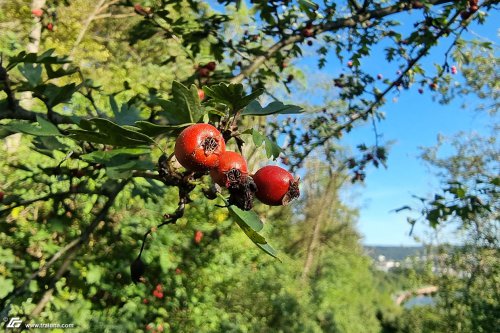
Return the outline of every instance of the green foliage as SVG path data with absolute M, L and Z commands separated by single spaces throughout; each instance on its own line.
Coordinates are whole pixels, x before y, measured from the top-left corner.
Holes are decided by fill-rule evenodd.
M 432 1 L 425 2 L 424 16 L 413 16 L 415 31 L 397 31 L 399 23 L 391 13 L 415 10 L 413 2 L 363 2 L 317 2 L 309 1 L 287 2 L 251 1 L 251 8 L 241 1 L 200 2 L 196 1 L 147 1 L 134 6 L 129 2 L 47 1 L 41 17 L 34 18 L 27 2 L 5 1 L 0 4 L 0 135 L 7 143 L 0 150 L 0 318 L 18 316 L 26 320 L 77 324 L 75 331 L 138 332 L 147 330 L 176 332 L 376 332 L 400 314 L 389 299 L 395 285 L 373 271 L 359 244 L 360 240 L 353 226 L 356 213 L 338 198 L 344 184 L 332 180 L 346 179 L 336 139 L 370 118 L 383 119 L 380 109 L 390 91 L 436 82 L 441 87 L 434 92 L 447 101 L 451 93 L 446 61 L 431 70 L 418 63 L 442 37 L 466 27 L 469 22 L 457 19 L 466 2 L 446 2 L 433 9 Z M 172 153 L 175 139 L 183 128 L 201 122 L 214 124 L 223 134 L 229 147 L 237 146 L 252 158 L 254 149 L 264 145 L 268 159 L 252 161 L 255 165 L 277 157 L 292 168 L 302 166 L 317 149 L 324 149 L 327 161 L 332 162 L 327 172 L 307 169 L 307 194 L 294 206 L 269 209 L 257 204 L 253 211 L 215 208 L 225 200 L 209 201 L 212 184 L 205 173 L 186 172 L 176 164 Z M 446 320 L 465 323 L 465 330 L 494 330 L 498 303 L 487 290 L 496 290 L 497 263 L 494 250 L 475 248 L 453 258 L 450 265 L 458 270 L 478 272 L 478 278 L 468 284 L 454 275 L 443 280 L 444 295 L 465 295 L 469 298 L 443 305 Z M 283 96 L 280 91 L 299 92 L 296 81 L 305 82 L 299 59 L 309 51 L 304 44 L 315 37 L 319 45 L 315 52 L 320 69 L 333 59 L 351 64 L 329 79 L 340 91 L 320 112 L 308 111 L 312 108 L 274 101 L 263 107 L 260 95 Z M 484 201 L 484 197 L 497 195 L 498 177 L 474 182 L 450 180 L 444 194 L 431 202 L 428 218 L 434 225 L 459 215 L 468 231 L 472 215 L 484 218 L 495 210 L 494 201 Z M 363 61 L 379 44 L 387 45 L 387 60 L 403 72 L 395 79 L 377 82 L 371 69 L 363 66 Z M 453 55 L 471 72 L 465 71 L 469 87 L 477 78 L 475 67 L 494 73 L 489 44 L 478 44 L 483 57 L 474 62 L 474 52 Z M 385 164 L 385 148 L 360 145 L 361 158 L 350 169 L 361 180 L 366 164 Z M 146 265 L 143 283 L 132 284 L 129 270 L 139 251 Z M 435 317 L 415 311 L 424 318 L 407 330 L 434 329 Z M 490 79 L 486 85 L 476 86 L 481 97 L 487 100 L 496 86 Z M 492 4 L 486 2 L 471 20 L 483 21 Z M 480 240 L 490 245 L 491 229 Z M 281 262 L 273 259 L 278 253 L 267 241 L 275 243 Z M 457 37 L 454 49 L 462 49 L 462 41 Z M 443 201 L 448 198 L 460 202 L 454 206 Z M 255 125 L 265 115 L 263 128 Z M 472 252 L 475 260 L 464 260 Z M 349 31 L 347 41 L 341 30 Z M 413 320 L 414 313 L 403 313 Z

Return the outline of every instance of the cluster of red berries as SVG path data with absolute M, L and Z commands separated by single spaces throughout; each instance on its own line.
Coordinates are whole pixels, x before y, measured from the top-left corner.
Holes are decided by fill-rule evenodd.
M 198 67 L 197 72 L 200 77 L 207 77 L 209 76 L 211 72 L 215 71 L 216 67 L 216 63 L 213 61 L 212 61 L 202 66 Z
M 159 283 L 153 291 L 153 296 L 159 299 L 162 299 L 164 297 L 162 285 L 160 284 Z
M 159 324 L 160 325 L 156 326 L 156 330 L 153 326 L 154 325 L 149 324 L 147 325 L 146 326 L 146 331 L 151 331 L 153 333 L 159 332 L 163 332 L 164 330 L 163 325 Z
M 468 10 L 460 12 L 462 20 L 466 20 L 476 12 L 479 8 L 478 4 L 478 0 L 469 0 L 468 3 Z
M 41 18 L 44 16 L 44 10 L 40 8 L 36 8 L 38 9 L 32 9 L 31 12 L 34 17 Z M 54 24 L 51 22 L 50 22 L 45 25 L 45 27 L 46 29 L 52 32 L 54 29 Z M 53 19 L 55 14 L 53 14 Z
M 249 174 L 246 160 L 238 153 L 226 150 L 226 145 L 222 134 L 213 126 L 209 124 L 196 124 L 188 127 L 181 132 L 176 141 L 175 148 L 175 155 L 179 163 L 188 170 L 205 172 L 209 171 L 211 177 L 216 184 L 229 190 L 230 195 L 229 202 L 244 210 L 250 210 L 253 206 L 254 195 L 264 204 L 276 206 L 285 205 L 299 196 L 299 180 L 294 178 L 289 172 L 279 166 L 266 166 L 257 171 L 253 176 Z
M 203 232 L 199 230 L 198 229 L 195 233 L 194 238 L 194 242 L 197 244 L 199 244 L 201 241 L 203 237 Z M 176 272 L 177 274 L 177 269 Z

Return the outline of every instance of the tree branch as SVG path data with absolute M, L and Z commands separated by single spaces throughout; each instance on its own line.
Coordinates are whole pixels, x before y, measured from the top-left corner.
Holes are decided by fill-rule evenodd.
M 353 27 L 366 21 L 373 19 L 378 19 L 414 8 L 410 2 L 401 2 L 394 5 L 370 11 L 365 13 L 361 13 L 345 18 L 341 18 L 334 21 L 312 26 L 313 34 L 317 35 L 322 33 L 335 31 L 344 28 Z M 258 69 L 263 63 L 271 58 L 275 54 L 287 46 L 303 41 L 305 38 L 302 34 L 298 33 L 298 34 L 286 37 L 272 46 L 262 55 L 256 57 L 250 65 L 246 67 L 237 75 L 230 80 L 230 83 L 239 83 Z M 446 3 L 452 3 L 452 0 L 430 0 L 428 3 L 432 5 L 438 5 Z
M 2 309 L 1 315 L 5 315 L 3 312 L 6 308 L 5 306 L 8 300 L 25 292 L 31 281 L 37 277 L 41 272 L 46 270 L 52 266 L 57 260 L 64 256 L 68 256 L 65 258 L 70 258 L 74 254 L 87 242 L 90 236 L 102 220 L 105 219 L 117 196 L 128 182 L 124 181 L 116 185 L 118 186 L 108 195 L 108 200 L 89 226 L 85 230 L 80 237 L 73 240 L 53 255 L 46 264 L 33 273 L 25 280 L 23 284 L 16 288 L 0 300 L 0 309 Z M 68 264 L 63 264 L 58 271 L 51 283 L 52 289 L 55 284 L 66 271 Z M 64 272 L 59 273 L 62 267 Z M 41 300 L 47 297 L 43 296 Z M 39 311 L 43 310 L 43 305 L 42 307 Z

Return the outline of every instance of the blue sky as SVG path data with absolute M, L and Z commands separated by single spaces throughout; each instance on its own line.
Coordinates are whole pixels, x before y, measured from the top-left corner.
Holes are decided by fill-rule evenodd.
M 424 94 L 417 93 L 420 86 L 415 85 L 410 90 L 388 95 L 386 105 L 380 109 L 386 114 L 386 119 L 377 124 L 377 130 L 382 136 L 381 143 L 394 141 L 390 149 L 387 169 L 369 167 L 364 186 L 358 186 L 346 192 L 346 203 L 359 207 L 360 213 L 358 228 L 363 237 L 363 243 L 369 245 L 417 245 L 422 244 L 409 235 L 410 227 L 406 219 L 408 212 L 395 213 L 394 209 L 407 205 L 418 207 L 418 203 L 411 195 L 426 196 L 434 193 L 439 189 L 438 180 L 430 169 L 418 157 L 420 153 L 419 147 L 427 147 L 436 145 L 438 135 L 451 136 L 461 131 L 491 134 L 492 116 L 473 110 L 478 103 L 472 95 L 457 99 L 446 105 L 442 105 L 432 100 L 432 93 L 426 88 Z M 345 62 L 342 66 L 337 60 L 332 61 L 322 71 L 317 69 L 314 51 L 317 41 L 313 46 L 304 50 L 305 58 L 293 62 L 305 71 L 307 86 L 312 87 L 318 81 L 346 71 Z M 371 71 L 372 76 L 381 73 L 385 78 L 396 79 L 397 63 L 386 64 L 382 44 L 372 49 L 372 54 L 361 62 L 363 70 Z M 489 17 L 485 25 L 474 25 L 462 36 L 468 40 L 480 35 L 495 43 L 498 51 L 499 39 L 497 34 L 499 27 L 500 16 L 497 11 Z M 367 124 L 346 134 L 342 142 L 353 147 L 361 143 L 374 144 L 374 132 L 371 124 Z M 443 64 L 444 54 L 451 42 L 449 38 L 433 48 L 430 54 L 422 62 L 429 75 L 433 73 L 433 63 Z M 421 13 L 405 14 L 398 15 L 403 25 L 397 30 L 407 36 L 412 31 L 415 18 L 422 18 Z M 429 241 L 429 229 L 421 223 L 415 226 L 414 235 Z M 460 241 L 446 228 L 440 235 L 440 240 L 455 242 Z M 323 97 L 311 94 L 309 89 L 306 97 L 298 98 L 313 104 L 318 103 Z M 467 110 L 461 106 L 464 101 L 468 104 Z M 455 78 L 460 81 L 460 72 Z M 379 88 L 383 91 L 384 85 L 380 84 Z M 287 95 L 282 98 L 287 102 Z M 331 91 L 334 95 L 339 92 Z M 453 65 L 451 60 L 448 65 Z M 394 96 L 398 101 L 393 101 Z
M 407 212 L 395 213 L 393 209 L 410 204 L 417 204 L 412 195 L 426 196 L 437 189 L 438 180 L 429 169 L 418 157 L 420 151 L 419 147 L 436 145 L 438 133 L 449 137 L 461 131 L 471 132 L 475 131 L 487 134 L 491 133 L 492 120 L 498 123 L 499 119 L 474 111 L 474 105 L 478 103 L 472 96 L 467 97 L 469 106 L 466 110 L 461 107 L 462 99 L 458 99 L 447 105 L 441 105 L 433 101 L 428 91 L 421 95 L 414 89 L 403 92 L 395 103 L 390 100 L 383 108 L 387 118 L 378 124 L 378 130 L 385 142 L 395 140 L 390 150 L 387 169 L 369 169 L 364 187 L 358 188 L 355 203 L 361 209 L 358 227 L 364 238 L 363 243 L 373 245 L 413 245 L 420 244 L 408 235 L 410 227 L 406 220 Z M 487 38 L 499 45 L 498 33 L 500 16 L 497 12 L 492 15 L 485 26 L 472 26 L 469 31 Z M 371 126 L 366 125 L 351 132 L 344 141 L 350 145 L 365 141 L 373 142 L 373 131 Z M 437 47 L 425 63 L 432 61 L 441 62 L 443 51 L 447 44 Z M 414 234 L 426 237 L 429 230 L 421 224 L 417 224 Z M 445 232 L 442 239 L 457 241 L 452 234 Z M 381 56 L 374 55 L 370 62 L 383 61 Z M 471 39 L 471 32 L 464 36 Z
M 369 168 L 364 186 L 360 186 L 346 192 L 347 203 L 359 207 L 360 213 L 358 228 L 363 236 L 363 243 L 371 245 L 415 245 L 420 244 L 408 235 L 411 226 L 406 222 L 407 213 L 394 213 L 394 209 L 410 204 L 416 204 L 411 195 L 426 196 L 438 188 L 438 180 L 419 158 L 419 147 L 436 145 L 438 134 L 450 136 L 460 131 L 474 131 L 490 133 L 491 117 L 474 111 L 475 100 L 468 95 L 469 110 L 461 107 L 463 100 L 458 99 L 447 105 L 441 105 L 433 101 L 429 89 L 422 95 L 417 92 L 418 85 L 407 91 L 403 91 L 399 96 L 393 95 L 388 96 L 388 103 L 382 108 L 387 118 L 378 124 L 378 131 L 382 136 L 382 142 L 394 141 L 390 150 L 387 169 L 382 167 L 378 169 Z M 304 46 L 305 57 L 292 63 L 301 68 L 304 72 L 308 90 L 292 89 L 292 95 L 278 93 L 279 98 L 288 103 L 307 100 L 310 104 L 320 104 L 323 97 L 314 93 L 313 86 L 321 80 L 328 80 L 346 70 L 345 63 L 341 64 L 336 60 L 330 61 L 324 69 L 318 71 L 315 50 L 319 42 L 315 40 L 312 47 Z M 362 60 L 362 68 L 374 75 L 381 73 L 385 78 L 396 79 L 397 63 L 387 64 L 383 51 L 384 44 L 373 48 L 370 56 Z M 496 44 L 498 49 L 499 39 L 497 33 L 500 27 L 500 16 L 498 12 L 491 14 L 484 26 L 473 25 L 463 37 L 470 40 L 477 35 L 485 37 Z M 374 134 L 371 124 L 356 128 L 345 136 L 341 143 L 354 147 L 360 143 L 374 144 Z M 431 54 L 423 60 L 424 67 L 432 73 L 433 63 L 443 64 L 444 55 L 452 40 L 446 40 L 432 49 Z M 407 36 L 413 29 L 413 22 L 417 19 L 422 19 L 422 11 L 399 14 L 396 18 L 403 24 L 395 30 Z M 415 228 L 415 235 L 423 235 L 429 230 L 419 223 Z M 397 102 L 392 101 L 392 97 L 397 97 Z M 222 11 L 222 6 L 214 6 Z M 331 91 L 335 96 L 339 91 Z M 384 89 L 382 83 L 379 88 Z

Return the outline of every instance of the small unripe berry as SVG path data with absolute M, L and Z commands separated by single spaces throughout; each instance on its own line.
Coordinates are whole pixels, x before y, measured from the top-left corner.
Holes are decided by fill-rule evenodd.
M 198 96 L 201 102 L 202 101 L 205 99 L 205 94 L 203 89 L 198 89 L 197 94 L 198 92 Z

